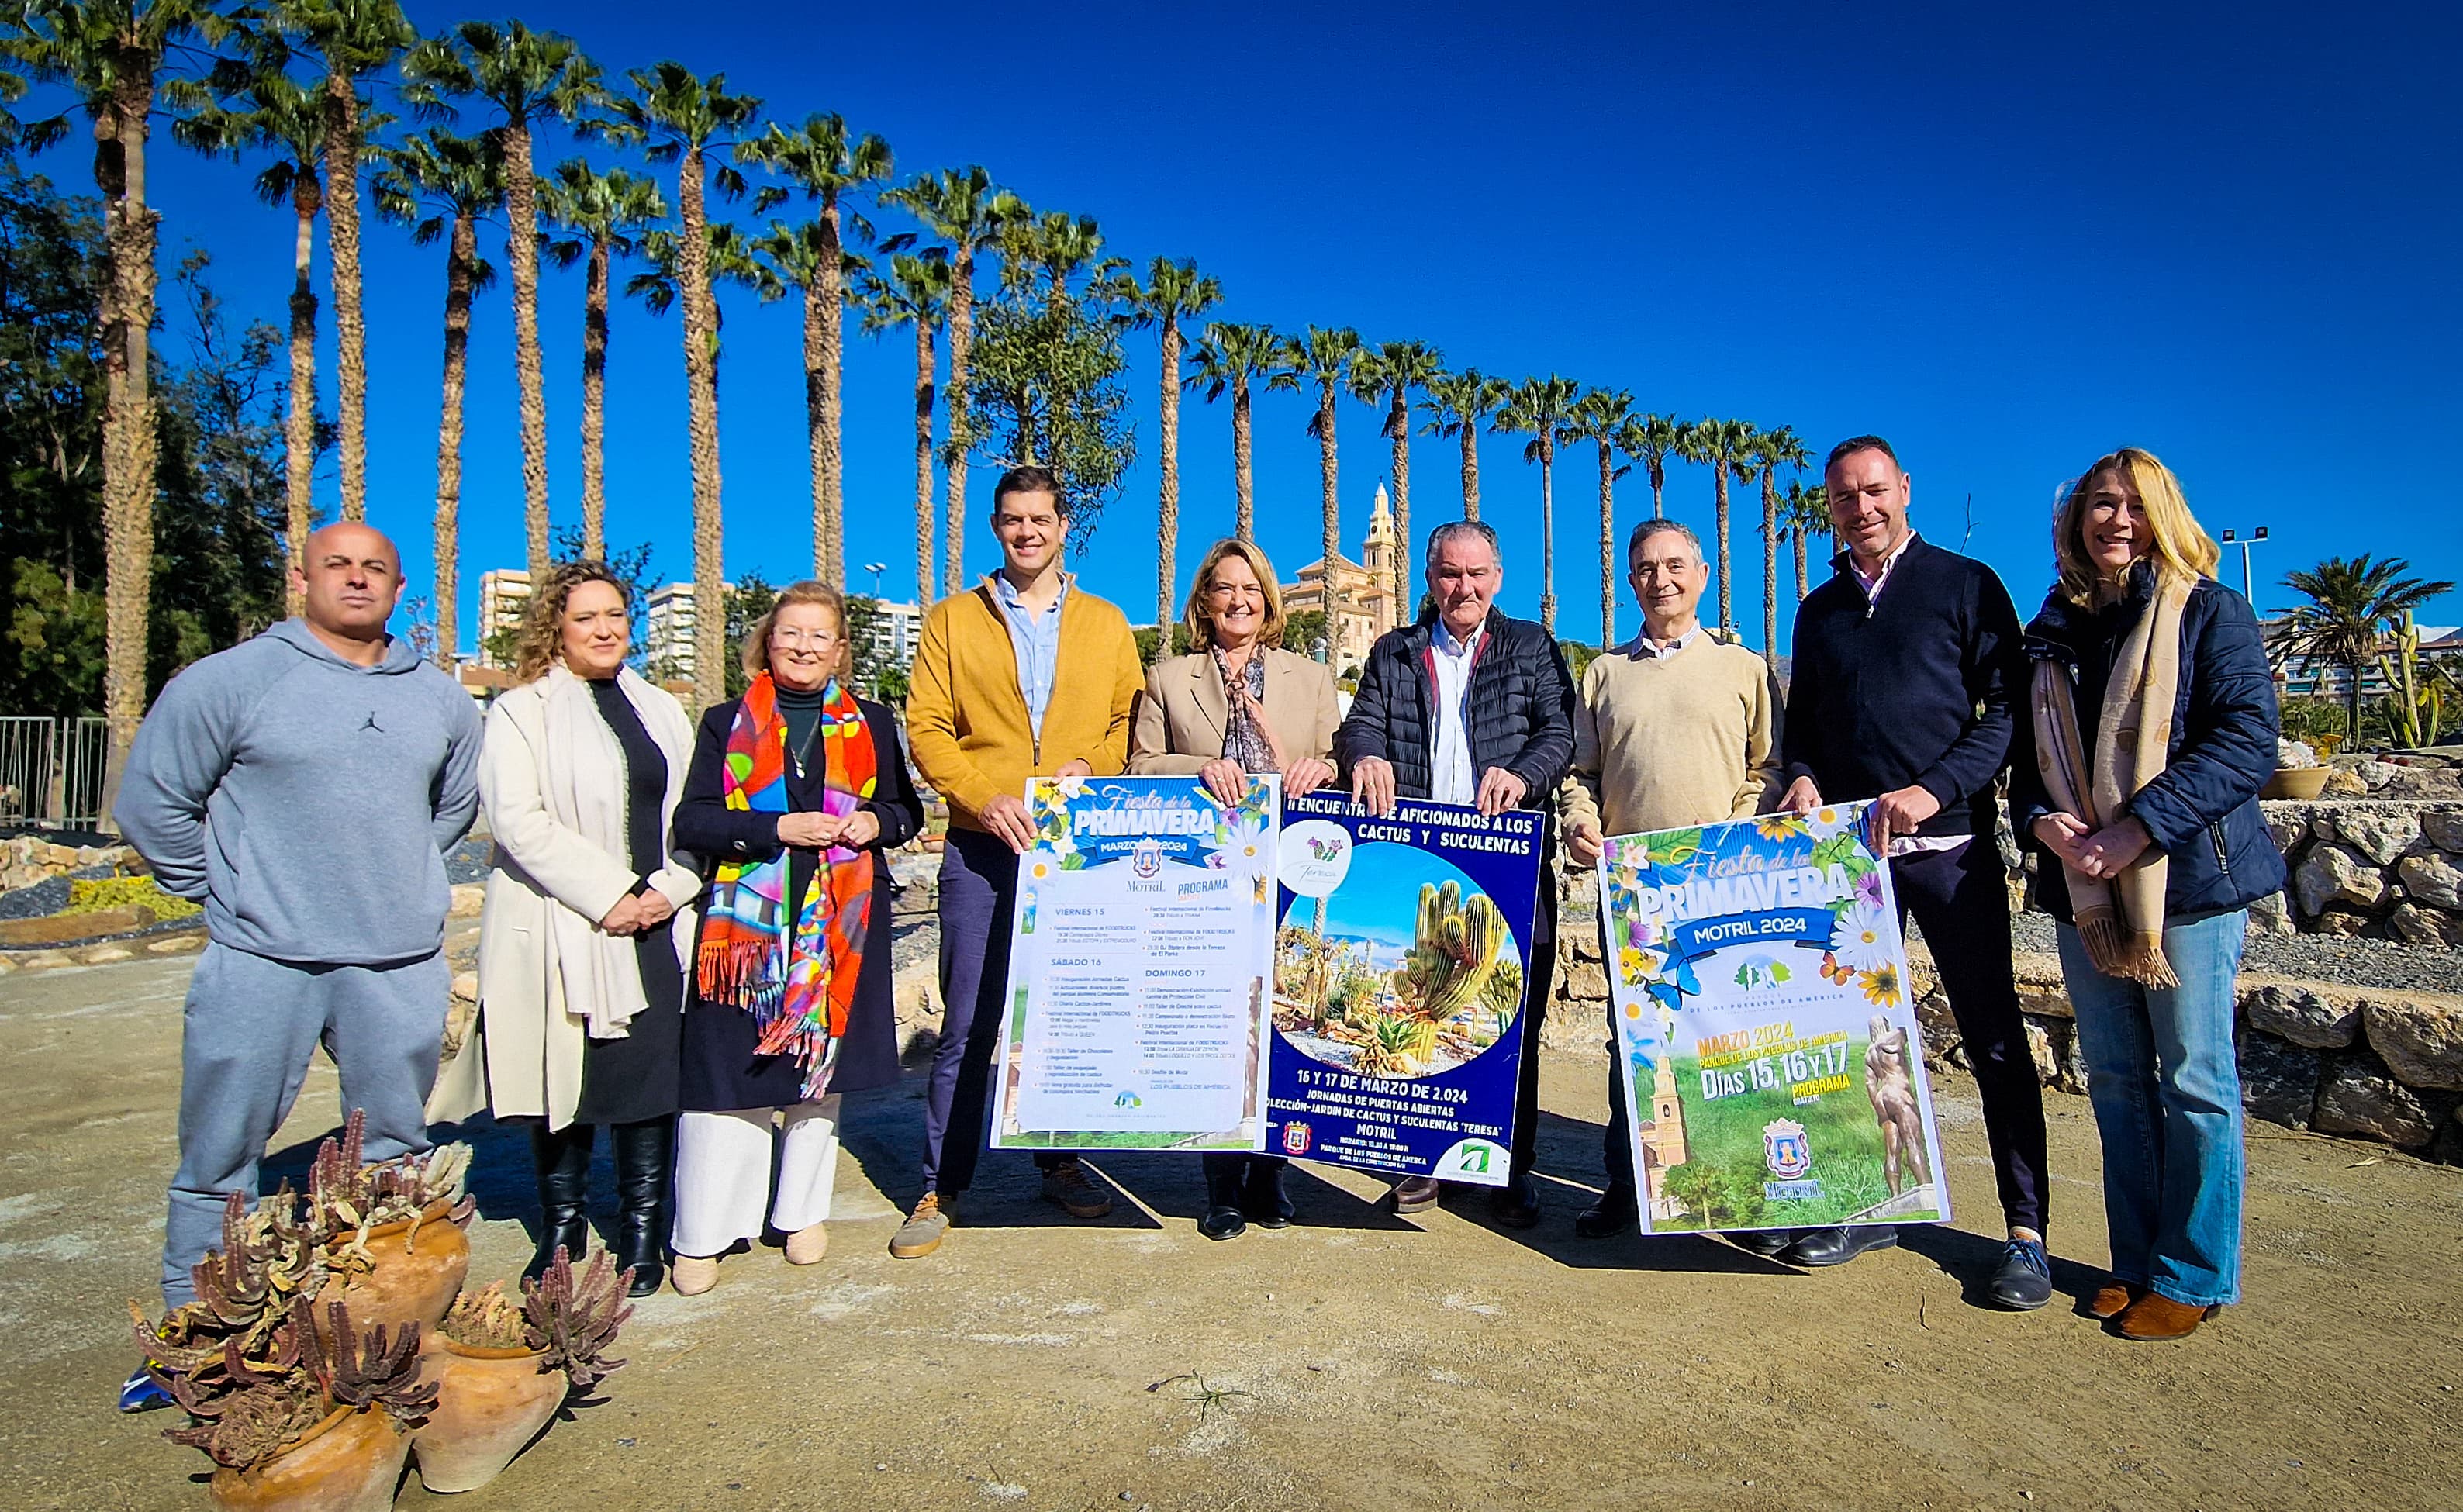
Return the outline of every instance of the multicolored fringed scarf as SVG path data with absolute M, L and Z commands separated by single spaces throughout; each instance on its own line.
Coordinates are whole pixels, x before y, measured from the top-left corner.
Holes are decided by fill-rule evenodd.
M 792 852 L 759 863 L 721 863 L 707 906 L 696 963 L 700 996 L 748 1009 L 760 1029 L 759 1053 L 795 1055 L 803 1071 L 803 1099 L 822 1096 L 846 1026 L 862 963 L 874 882 L 874 864 L 869 849 L 834 846 L 822 852 L 789 928 L 786 904 Z M 764 671 L 748 687 L 729 736 L 723 775 L 725 805 L 735 811 L 790 812 L 788 733 L 771 677 Z M 823 812 L 847 816 L 874 793 L 878 756 L 857 700 L 833 680 L 825 690 L 816 737 L 824 774 Z

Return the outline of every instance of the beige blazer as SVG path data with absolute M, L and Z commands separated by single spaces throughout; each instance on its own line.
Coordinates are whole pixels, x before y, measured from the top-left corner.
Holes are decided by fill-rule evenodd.
M 1127 771 L 1134 775 L 1194 775 L 1222 755 L 1228 721 L 1227 693 L 1210 652 L 1166 659 L 1150 671 L 1134 711 Z M 1330 756 L 1334 733 L 1341 719 L 1334 680 L 1326 665 L 1280 649 L 1264 649 L 1266 719 L 1288 762 Z
M 462 1051 L 441 1071 L 426 1112 L 430 1121 L 460 1121 L 485 1104 L 497 1115 L 543 1116 L 553 1130 L 570 1124 L 578 1105 L 590 1004 L 568 1002 L 560 939 L 596 931 L 596 922 L 634 887 L 631 864 L 556 818 L 553 809 L 548 702 L 552 679 L 544 678 L 501 694 L 487 718 L 478 782 L 495 844 L 494 864 L 486 880 L 478 961 L 479 1012 Z M 627 670 L 621 684 L 665 756 L 667 770 L 661 823 L 666 833 L 694 751 L 693 726 L 675 698 Z M 667 931 L 688 978 L 701 877 L 696 858 L 670 851 L 650 884 L 676 907 Z

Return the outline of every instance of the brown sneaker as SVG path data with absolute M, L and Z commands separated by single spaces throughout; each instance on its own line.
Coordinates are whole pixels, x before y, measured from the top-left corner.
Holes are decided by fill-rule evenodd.
M 1424 1210 L 1438 1204 L 1442 1190 L 1440 1184 L 1434 1177 L 1416 1176 L 1403 1178 L 1391 1189 L 1396 1214 L 1405 1214 Z
M 2163 1341 L 2185 1338 L 2220 1310 L 2220 1305 L 2202 1307 L 2185 1304 L 2149 1290 L 2129 1305 L 2117 1316 L 2118 1330 L 2122 1337 L 2141 1341 Z
M 931 1254 L 940 1246 L 954 1219 L 954 1197 L 946 1199 L 936 1192 L 926 1191 L 890 1242 L 889 1250 L 893 1258 L 905 1259 L 919 1258 Z
M 1041 1193 L 1043 1199 L 1061 1207 L 1074 1218 L 1091 1220 L 1106 1216 L 1112 1209 L 1112 1199 L 1087 1178 L 1080 1162 L 1071 1159 L 1045 1172 Z
M 2088 1303 L 2088 1311 L 2096 1318 L 2110 1319 L 2122 1313 L 2142 1295 L 2144 1288 L 2115 1280 L 2107 1282 L 2098 1289 Z

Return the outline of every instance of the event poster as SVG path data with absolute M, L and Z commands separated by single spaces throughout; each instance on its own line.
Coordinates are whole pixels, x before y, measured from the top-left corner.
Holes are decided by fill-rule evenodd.
M 1496 1187 L 1509 1178 L 1516 1075 L 1523 1048 L 1522 1004 L 1540 867 L 1543 815 L 1521 810 L 1487 818 L 1471 807 L 1404 799 L 1383 819 L 1332 793 L 1287 799 L 1279 846 L 1282 910 L 1276 940 L 1269 1123 L 1275 1152 L 1397 1176 L 1424 1176 Z
M 1866 803 L 1607 840 L 1599 867 L 1614 1005 L 1646 1233 L 1944 1221 L 1951 1215 L 1888 867 L 1881 859 Z
M 1021 857 L 992 1141 L 997 1149 L 1124 1148 L 1255 1151 L 1266 1141 L 1261 1064 L 1270 1010 L 1279 778 L 1252 777 L 1241 804 L 1227 809 L 1193 777 L 1034 779 L 1025 794 L 1035 843 Z

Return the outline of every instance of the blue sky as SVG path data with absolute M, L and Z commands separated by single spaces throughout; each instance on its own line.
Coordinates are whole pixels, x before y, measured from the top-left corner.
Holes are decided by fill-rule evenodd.
M 1037 207 L 1094 215 L 1123 256 L 1190 255 L 1227 286 L 1221 317 L 1433 342 L 1455 364 L 1631 389 L 1645 409 L 1795 426 L 1816 449 L 1861 430 L 1890 436 L 1915 477 L 1918 528 L 1993 561 L 2029 610 L 2049 577 L 2046 520 L 2054 486 L 2115 444 L 2147 445 L 2176 468 L 2209 529 L 2272 527 L 2255 563 L 2261 609 L 2285 601 L 2273 580 L 2329 552 L 2404 553 L 2421 574 L 2463 579 L 2463 537 L 2443 474 L 2456 447 L 2463 308 L 2452 266 L 2463 230 L 2451 105 L 2463 22 L 2452 8 L 2237 6 L 1254 7 L 1209 12 L 1098 2 L 1058 10 L 952 4 L 901 25 L 793 7 L 706 7 L 684 28 L 668 7 L 531 3 L 525 21 L 574 34 L 613 74 L 673 54 L 793 119 L 827 108 L 891 140 L 902 172 L 979 162 Z M 796 307 L 729 300 L 721 383 L 729 572 L 793 578 L 810 558 Z M 368 233 L 372 517 L 401 540 L 416 592 L 430 580 L 443 253 L 376 226 Z M 654 542 L 663 579 L 690 574 L 680 329 L 629 304 L 616 315 L 610 364 L 610 538 Z M 910 339 L 849 340 L 846 436 L 851 562 L 883 561 L 890 596 L 912 592 Z M 151 175 L 168 266 L 187 242 L 207 248 L 234 309 L 280 320 L 291 218 L 247 198 L 246 172 L 161 145 Z M 508 306 L 502 283 L 474 320 L 463 512 L 465 645 L 480 572 L 521 560 L 521 492 Z M 1128 379 L 1145 455 L 1077 567 L 1141 622 L 1154 613 L 1154 348 L 1133 333 Z M 1273 394 L 1256 404 L 1260 539 L 1286 572 L 1318 554 L 1318 468 L 1303 397 Z M 579 270 L 543 278 L 555 515 L 578 521 Z M 1578 444 L 1557 470 L 1558 632 L 1590 638 L 1599 622 L 1596 464 Z M 1483 500 L 1507 535 L 1507 608 L 1532 614 L 1539 586 L 1538 479 L 1514 437 L 1483 446 Z M 1183 572 L 1232 515 L 1228 406 L 1189 402 L 1183 415 Z M 1388 457 L 1372 411 L 1345 400 L 1340 419 L 1346 542 L 1356 544 Z M 1427 437 L 1413 448 L 1414 516 L 1423 530 L 1459 507 L 1455 443 Z M 1755 495 L 1736 490 L 1736 616 L 1758 644 L 1761 589 Z M 1680 465 L 1669 475 L 1669 512 L 1709 530 L 1709 474 Z M 1638 473 L 1619 485 L 1619 529 L 1649 509 Z M 81 149 L 44 164 L 64 185 L 84 188 Z M 431 32 L 469 11 L 422 2 L 411 12 Z M 967 544 L 970 570 L 996 559 L 980 523 Z M 2463 622 L 2463 595 L 2447 595 L 2429 618 Z M 979 520 L 993 472 L 976 466 Z

